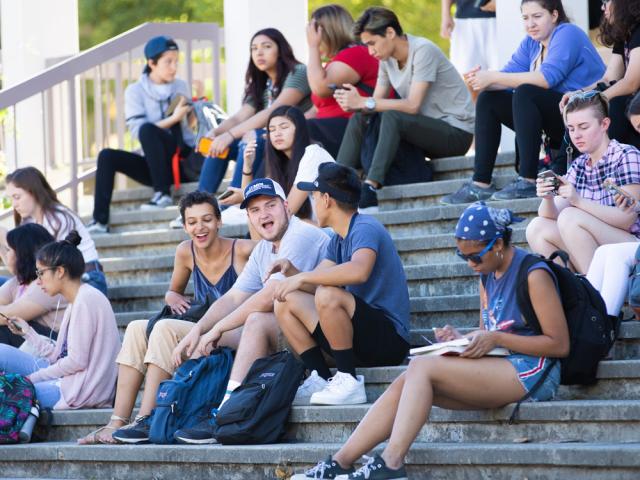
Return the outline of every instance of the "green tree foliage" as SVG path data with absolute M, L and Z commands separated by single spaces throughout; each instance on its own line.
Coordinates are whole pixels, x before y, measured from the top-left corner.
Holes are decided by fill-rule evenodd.
M 145 22 L 156 21 L 213 22 L 223 25 L 223 0 L 155 0 L 151 1 L 129 0 L 79 0 L 80 44 L 81 49 L 86 49 Z M 381 5 L 394 10 L 398 14 L 404 29 L 410 33 L 426 37 L 437 43 L 444 51 L 448 53 L 448 41 L 439 38 L 440 10 L 440 0 L 332 0 L 348 9 L 356 19 L 368 6 Z M 310 11 L 322 5 L 332 3 L 331 0 L 308 0 Z

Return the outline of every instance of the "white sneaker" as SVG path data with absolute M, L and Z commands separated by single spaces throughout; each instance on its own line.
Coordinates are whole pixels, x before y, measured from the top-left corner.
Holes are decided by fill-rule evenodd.
M 92 221 L 86 226 L 87 230 L 90 234 L 105 234 L 109 232 L 109 228 L 108 225 L 102 224 L 94 220 L 93 221 Z
M 182 229 L 184 226 L 182 219 L 183 218 L 179 215 L 176 219 L 172 220 L 169 224 L 169 227 L 172 229 Z
M 310 399 L 313 394 L 322 390 L 327 387 L 328 383 L 326 380 L 319 376 L 316 370 L 313 370 L 309 376 L 298 389 L 294 399 L 292 405 L 297 406 L 310 404 Z
M 155 192 L 151 199 L 146 203 L 141 205 L 141 210 L 149 210 L 168 207 L 173 205 L 173 202 L 170 196 L 161 192 Z
M 328 380 L 328 385 L 322 390 L 311 395 L 310 402 L 313 405 L 347 405 L 362 404 L 367 402 L 363 375 L 358 375 L 356 380 L 351 374 L 341 372 L 337 372 L 335 376 Z

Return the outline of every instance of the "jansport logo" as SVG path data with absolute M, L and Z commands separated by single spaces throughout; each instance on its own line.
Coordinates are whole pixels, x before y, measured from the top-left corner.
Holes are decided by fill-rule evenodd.
M 261 378 L 271 378 L 275 376 L 277 374 L 273 372 L 264 372 L 258 377 Z
M 161 391 L 160 393 L 159 391 L 158 397 L 161 399 L 165 399 L 167 397 L 168 393 L 167 391 Z

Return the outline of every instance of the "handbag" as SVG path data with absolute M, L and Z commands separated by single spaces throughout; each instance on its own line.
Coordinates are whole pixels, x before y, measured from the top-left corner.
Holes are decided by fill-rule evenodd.
M 175 314 L 167 304 L 160 311 L 160 312 L 150 318 L 148 322 L 146 332 L 147 338 L 149 338 L 154 327 L 157 322 L 163 319 L 173 319 L 186 321 L 194 323 L 198 322 L 202 318 L 209 308 L 218 298 L 213 292 L 207 292 L 205 298 L 199 301 L 194 301 L 187 310 L 182 314 Z

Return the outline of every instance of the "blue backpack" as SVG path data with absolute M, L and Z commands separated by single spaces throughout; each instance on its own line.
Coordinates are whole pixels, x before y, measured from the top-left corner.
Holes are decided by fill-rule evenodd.
M 32 407 L 36 402 L 34 385 L 25 376 L 13 373 L 0 374 L 0 444 L 14 443 L 18 443 L 20 430 L 27 419 Z
M 217 407 L 223 398 L 231 370 L 233 360 L 231 348 L 218 348 L 206 357 L 188 360 L 177 369 L 172 379 L 161 382 L 157 394 L 156 407 L 152 414 L 150 429 L 150 443 L 163 444 L 175 443 L 174 434 L 177 430 L 192 427 L 208 414 L 211 409 Z

